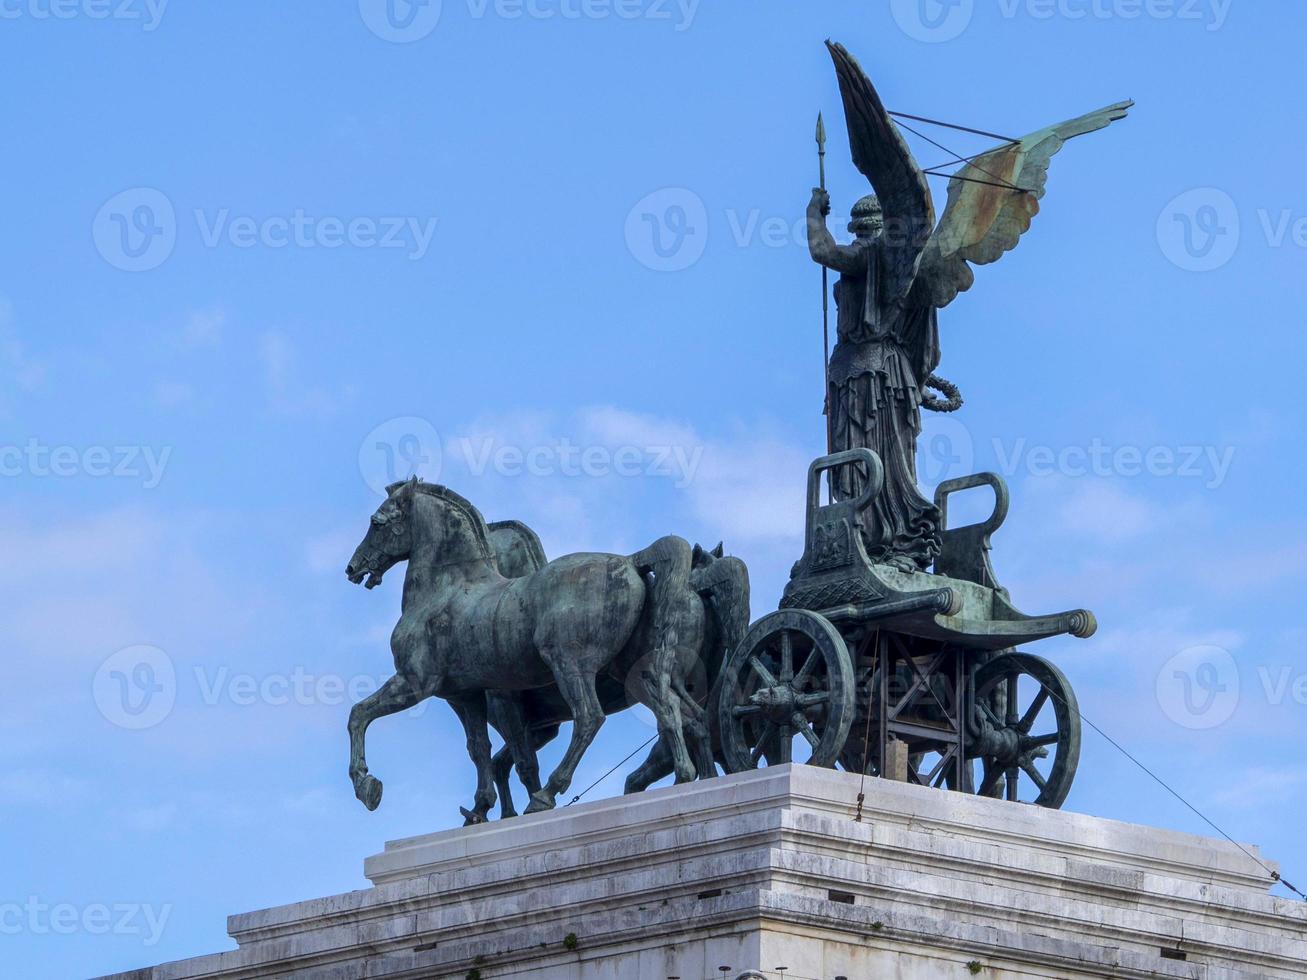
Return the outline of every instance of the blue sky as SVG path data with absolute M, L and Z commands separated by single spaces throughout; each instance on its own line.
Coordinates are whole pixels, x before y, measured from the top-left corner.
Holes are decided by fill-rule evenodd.
M 368 761 L 388 785 L 380 811 L 365 813 L 346 779 L 348 695 L 386 678 L 400 577 L 367 594 L 341 574 L 391 471 L 412 466 L 468 495 L 491 518 L 519 517 L 538 528 L 549 552 L 635 550 L 667 531 L 727 547 L 752 565 L 756 616 L 772 609 L 801 543 L 804 469 L 822 449 L 819 276 L 794 234 L 816 176 L 813 121 L 822 108 L 832 131 L 828 178 L 838 214 L 867 189 L 848 159 L 837 88 L 822 39 L 841 39 L 862 61 L 892 108 L 1017 135 L 1130 96 L 1139 104 L 1129 120 L 1071 145 L 1054 162 L 1044 209 L 1024 242 L 941 315 L 945 373 L 968 397 L 961 414 L 928 421 L 921 480 L 997 468 L 1013 487 L 1012 517 L 994 542 L 998 574 L 1030 612 L 1091 606 L 1103 625 L 1096 639 L 1043 644 L 1075 684 L 1082 709 L 1236 837 L 1260 843 L 1290 879 L 1307 877 L 1297 815 L 1307 800 L 1305 631 L 1295 620 L 1307 574 L 1301 385 L 1307 227 L 1292 101 L 1307 11 L 1290 2 L 1021 0 L 755 3 L 452 0 L 387 19 L 384 3 L 68 1 L 4 0 L 0 22 L 5 180 L 0 185 L 0 538 L 5 546 L 0 672 L 0 960 L 14 977 L 86 976 L 226 948 L 225 915 L 362 886 L 361 860 L 389 839 L 453 826 L 473 784 L 453 714 L 441 704 L 373 726 Z M 1070 809 L 1203 833 L 1202 823 L 1090 732 Z M 652 732 L 635 716 L 609 721 L 577 777 L 585 787 Z M 944 144 L 973 153 L 984 141 L 942 133 Z M 944 162 L 936 149 L 914 142 L 922 164 Z

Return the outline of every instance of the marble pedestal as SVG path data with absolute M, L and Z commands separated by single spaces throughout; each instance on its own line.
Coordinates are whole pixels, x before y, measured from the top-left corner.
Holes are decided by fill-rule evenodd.
M 471 828 L 394 841 L 364 863 L 372 888 L 229 918 L 229 931 L 240 949 L 118 975 L 115 980 L 272 977 L 611 980 L 786 978 L 793 980 L 958 978 L 1307 978 L 1307 904 L 1270 897 L 1267 873 L 1227 842 L 869 778 L 861 823 L 854 820 L 860 778 L 829 770 L 783 766 Z

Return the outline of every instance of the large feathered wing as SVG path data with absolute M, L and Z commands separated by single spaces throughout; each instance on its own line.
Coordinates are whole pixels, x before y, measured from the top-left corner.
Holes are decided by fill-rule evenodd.
M 1045 194 L 1050 160 L 1070 139 L 1106 128 L 1113 122 L 1124 118 L 1134 103 L 1128 100 L 1067 122 L 1047 128 L 976 158 L 950 180 L 947 205 L 942 219 L 919 256 L 911 294 L 914 301 L 942 309 L 974 284 L 974 274 L 967 262 L 982 265 L 996 262 L 1003 254 L 1015 248 L 1041 207 L 1039 202 Z
M 835 66 L 844 105 L 853 163 L 869 180 L 883 208 L 887 233 L 909 247 L 891 250 L 897 260 L 883 271 L 898 281 L 886 284 L 890 295 L 897 295 L 909 287 L 921 244 L 926 242 L 935 224 L 935 214 L 928 182 L 870 80 L 859 64 L 841 44 L 826 41 Z

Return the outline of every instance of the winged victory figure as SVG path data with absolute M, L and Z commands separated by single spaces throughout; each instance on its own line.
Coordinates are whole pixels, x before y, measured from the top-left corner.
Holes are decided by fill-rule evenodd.
M 970 159 L 950 181 L 946 208 L 938 225 L 927 179 L 865 72 L 842 45 L 827 42 L 834 61 L 845 108 L 853 162 L 870 182 L 875 193 L 856 202 L 851 213 L 852 244 L 838 245 L 825 225 L 831 202 L 824 188 L 814 189 L 807 216 L 809 247 L 813 260 L 841 275 L 835 287 L 838 340 L 828 367 L 826 402 L 832 453 L 865 446 L 878 454 L 885 465 L 884 485 L 864 516 L 864 539 L 871 559 L 907 571 L 928 570 L 940 550 L 940 514 L 916 485 L 916 444 L 921 428 L 921 408 L 948 411 L 961 405 L 952 386 L 932 375 L 940 361 L 937 312 L 974 284 L 972 265 L 990 264 L 1015 247 L 1030 225 L 1045 191 L 1049 161 L 1069 139 L 1102 129 L 1127 115 L 1134 102 L 1127 101 L 1042 130 Z M 867 474 L 846 466 L 834 476 L 833 492 L 839 500 L 858 497 Z M 942 391 L 948 402 L 929 394 L 930 387 Z

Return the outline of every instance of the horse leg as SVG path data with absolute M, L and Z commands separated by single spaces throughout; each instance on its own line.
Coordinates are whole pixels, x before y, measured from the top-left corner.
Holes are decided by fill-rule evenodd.
M 508 819 L 518 815 L 515 806 L 509 781 L 513 765 L 512 754 L 506 745 L 493 756 L 492 763 L 495 785 L 499 796 L 500 806 L 500 819 Z
M 526 812 L 531 813 L 552 809 L 556 804 L 557 795 L 566 791 L 585 752 L 592 743 L 605 719 L 604 713 L 595 688 L 595 676 L 593 672 L 583 673 L 577 663 L 600 658 L 579 657 L 571 661 L 555 653 L 546 654 L 541 652 L 554 671 L 559 690 L 572 713 L 573 727 L 570 743 L 562 759 L 542 789 L 531 794 L 531 802 Z
M 649 755 L 639 768 L 627 777 L 623 792 L 628 795 L 644 791 L 651 785 L 672 772 L 674 768 L 666 737 L 660 736 Z
M 496 796 L 491 745 L 488 728 L 488 715 L 485 695 L 479 694 L 450 700 L 451 705 L 458 716 L 465 730 L 468 752 L 477 770 L 478 786 L 472 811 L 460 808 L 465 820 L 465 825 L 471 825 L 485 823 L 490 809 L 495 804 Z
M 349 715 L 348 728 L 351 747 L 349 773 L 357 797 L 370 811 L 378 808 L 382 795 L 383 783 L 369 774 L 365 757 L 365 739 L 367 727 L 375 720 L 412 707 L 424 699 L 426 694 L 415 687 L 403 675 L 395 675 L 375 692 L 354 705 Z
M 672 679 L 672 693 L 678 700 L 687 718 L 685 728 L 693 742 L 694 765 L 699 779 L 713 778 L 717 773 L 712 745 L 712 739 L 707 712 L 688 690 L 683 675 L 678 675 Z
M 682 699 L 676 690 L 679 686 L 683 691 L 683 685 L 679 683 L 684 652 L 676 642 L 677 630 L 673 629 L 661 642 L 654 659 L 654 674 L 653 683 L 659 705 L 655 712 L 664 728 L 663 735 L 669 743 L 677 784 L 693 781 L 697 775 L 696 767 L 690 755 L 685 736 L 687 723 L 682 712 Z M 701 710 L 696 704 L 690 714 Z
M 525 707 L 520 695 L 515 696 L 500 694 L 492 702 L 492 715 L 497 729 L 503 737 L 515 765 L 518 778 L 529 794 L 541 789 L 537 751 L 558 735 L 559 725 L 548 725 L 543 728 L 532 728 L 529 723 Z
M 518 760 L 516 768 L 519 779 L 530 794 L 537 792 L 541 787 L 538 759 L 537 754 L 539 750 L 553 741 L 559 734 L 561 726 L 557 724 L 552 724 L 542 728 L 530 729 L 529 738 L 524 745 L 526 758 Z
M 495 783 L 499 796 L 501 809 L 500 818 L 507 819 L 517 815 L 509 779 L 515 759 L 519 754 L 519 750 L 514 748 L 515 741 L 521 738 L 525 722 L 524 714 L 519 697 L 505 692 L 487 692 L 486 698 L 490 723 L 505 741 L 504 747 L 494 755 L 492 762 Z

